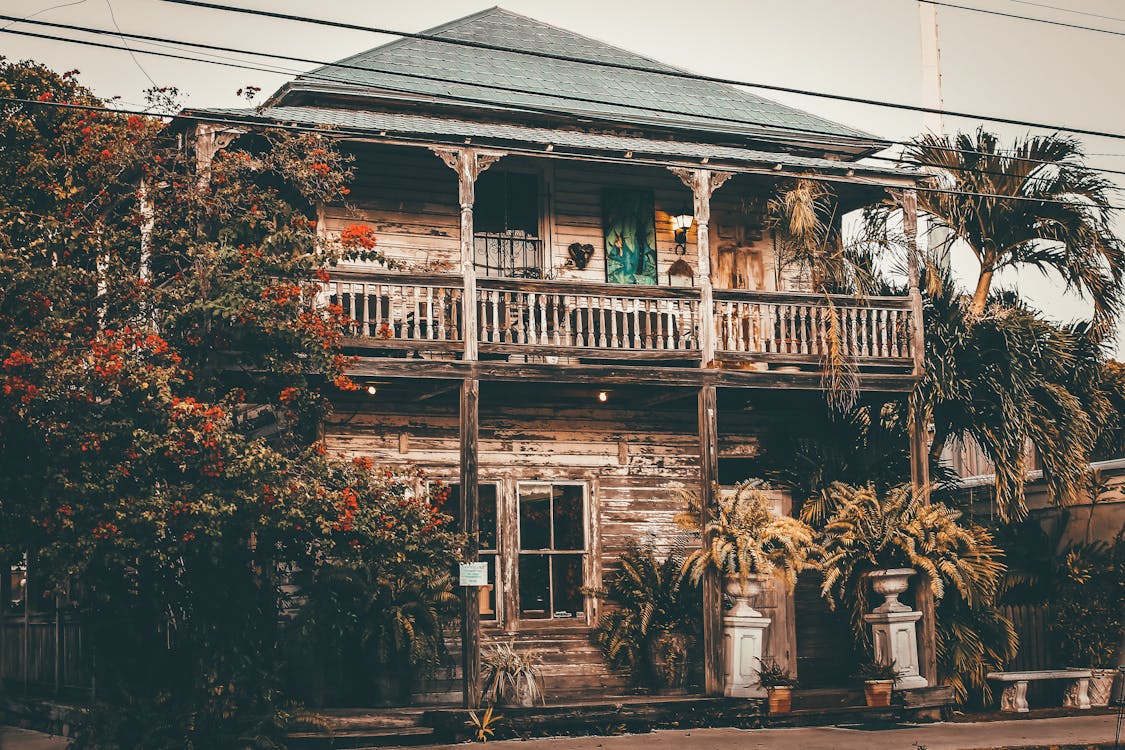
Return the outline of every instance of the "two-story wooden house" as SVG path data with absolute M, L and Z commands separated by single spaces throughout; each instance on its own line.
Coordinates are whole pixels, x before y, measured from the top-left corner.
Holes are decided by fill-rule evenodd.
M 497 7 L 353 56 L 292 80 L 256 110 L 192 110 L 191 115 L 216 120 L 197 127 L 201 155 L 237 131 L 229 119 L 329 128 L 355 158 L 357 180 L 346 202 L 319 207 L 320 231 L 330 235 L 356 222 L 374 228 L 381 251 L 406 269 L 357 264 L 336 269 L 325 293 L 355 320 L 348 346 L 359 357 L 352 373 L 368 388 L 342 398 L 324 433 L 328 448 L 390 464 L 411 462 L 458 486 L 463 519 L 489 568 L 489 584 L 479 598 L 466 597 L 464 688 L 472 701 L 478 644 L 507 640 L 544 650 L 546 693 L 550 697 L 620 693 L 625 679 L 607 667 L 590 636 L 600 603 L 584 593 L 601 582 L 628 540 L 668 542 L 684 488 L 710 497 L 717 482 L 738 480 L 738 458 L 752 455 L 766 420 L 801 419 L 802 410 L 821 403 L 829 305 L 839 314 L 841 339 L 866 398 L 903 398 L 915 383 L 921 351 L 920 298 L 828 297 L 810 286 L 809 275 L 782 263 L 764 211 L 777 187 L 801 176 L 830 183 L 840 215 L 897 190 L 909 196 L 919 175 L 861 162 L 881 146 L 860 131 Z M 774 617 L 769 647 L 782 662 L 796 667 L 800 649 L 792 598 L 773 591 L 762 604 Z M 706 691 L 720 686 L 718 590 L 707 587 Z M 461 679 L 451 674 L 430 696 L 460 697 Z

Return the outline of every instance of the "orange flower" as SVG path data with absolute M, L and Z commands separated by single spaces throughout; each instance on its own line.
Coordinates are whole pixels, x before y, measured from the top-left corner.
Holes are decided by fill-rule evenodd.
M 349 226 L 342 231 L 340 235 L 341 244 L 348 249 L 362 248 L 368 250 L 373 249 L 376 245 L 376 241 L 374 230 L 367 226 L 355 224 Z

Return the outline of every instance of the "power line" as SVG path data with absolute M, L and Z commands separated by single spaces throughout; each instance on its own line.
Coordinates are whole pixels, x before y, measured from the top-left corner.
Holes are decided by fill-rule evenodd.
M 866 187 L 893 190 L 911 189 L 920 192 L 988 198 L 1041 204 L 1075 206 L 1075 202 L 1041 198 L 928 187 L 917 185 L 907 188 L 900 184 L 866 180 L 858 182 L 851 177 L 778 172 L 761 167 L 746 169 L 727 167 L 715 171 L 751 174 L 770 174 L 792 177 L 816 182 L 858 184 Z M 371 131 L 353 128 L 302 125 L 236 118 L 228 116 L 210 116 L 194 115 L 183 112 L 170 117 L 178 120 L 227 125 L 244 128 L 314 133 L 320 135 L 371 139 Z M 53 101 L 43 101 L 14 97 L 0 97 L 0 103 L 7 103 L 87 111 L 103 111 L 120 115 L 130 114 L 152 116 L 151 112 L 141 110 L 111 109 L 105 107 Z M 597 162 L 665 167 L 670 165 L 654 159 L 603 156 L 587 157 L 576 154 L 565 154 L 568 158 Z M 394 141 L 429 146 L 463 147 L 464 143 L 460 138 L 445 142 L 438 138 L 422 138 L 396 134 Z M 559 148 L 547 155 L 540 150 L 523 147 L 503 146 L 505 152 L 552 158 L 562 158 Z M 1106 204 L 1103 208 L 1111 210 L 1125 210 L 1125 206 Z
M 1100 14 L 1074 9 L 1065 8 L 1053 5 L 1025 0 L 1009 0 L 1010 2 L 1068 13 L 1119 22 L 1125 22 L 1125 18 Z
M 917 0 L 917 2 L 943 7 L 984 14 L 1044 24 L 1117 36 L 1125 36 L 1125 32 L 1052 20 L 969 6 L 935 0 Z M 164 0 L 170 2 L 181 2 L 185 0 Z
M 130 56 L 136 66 L 155 88 L 158 85 L 140 63 L 132 49 L 128 45 L 117 21 L 112 7 L 111 0 L 105 0 L 106 6 L 109 12 L 110 18 L 121 39 L 123 45 L 129 53 Z
M 88 0 L 72 0 L 74 1 L 56 4 L 32 13 L 27 16 L 20 18 L 14 18 L 11 22 L 0 28 L 5 29 L 18 22 L 23 21 L 27 21 L 38 16 L 56 9 L 78 5 L 85 3 Z
M 340 62 L 336 63 L 272 53 L 138 34 L 120 34 L 101 29 L 47 21 L 28 21 L 31 24 L 94 34 L 122 36 L 155 44 L 179 51 L 184 46 L 323 66 L 357 70 L 452 84 L 465 84 L 456 79 L 384 70 Z M 303 74 L 299 70 L 272 65 L 268 68 L 253 66 L 232 58 L 230 64 L 211 60 L 174 55 L 149 50 L 137 49 L 141 53 L 273 73 Z M 622 106 L 653 112 L 689 115 L 729 123 L 770 127 L 769 123 L 691 112 L 626 104 Z M 870 155 L 863 158 L 917 166 L 932 166 L 926 163 L 901 156 L 895 158 Z M 612 101 L 562 94 L 550 94 L 550 96 L 567 100 L 598 104 L 618 104 Z M 355 84 L 351 81 L 321 74 L 307 73 L 305 77 L 337 83 L 346 83 L 358 89 L 372 87 Z M 121 49 L 115 46 L 50 35 L 31 35 L 71 43 Z M 471 84 L 496 90 L 545 96 L 542 92 L 488 84 Z M 937 145 L 936 149 L 955 153 L 993 156 L 999 154 Z M 1003 176 L 1004 173 L 969 167 L 949 166 L 949 170 Z M 833 136 L 825 131 L 800 128 L 783 128 L 802 135 Z M 1057 166 L 1060 162 L 1013 155 L 1013 160 Z M 870 138 L 868 142 L 886 147 L 906 144 L 886 139 Z M 451 95 L 434 94 L 439 98 L 480 103 L 484 101 Z M 1109 174 L 1125 175 L 1125 170 L 1089 167 L 1093 171 Z M 757 139 L 779 143 L 788 143 L 786 139 L 760 134 Z M 848 146 L 852 143 L 825 139 L 820 142 L 831 145 Z M 554 110 L 536 108 L 532 105 L 524 105 L 525 109 L 550 113 Z M 382 86 L 382 89 L 410 93 L 406 90 Z M 1029 180 L 1045 180 L 1049 178 L 1030 176 Z M 0 14 L 0 19 L 11 18 Z
M 796 88 L 702 75 L 672 68 L 658 68 L 632 64 L 603 61 L 549 52 L 526 50 L 481 42 L 443 37 L 430 34 L 406 32 L 383 28 L 263 10 L 222 5 L 202 0 L 162 0 L 172 3 L 214 10 L 239 13 L 271 18 L 395 36 L 479 49 L 644 73 L 676 78 L 752 88 L 834 100 L 885 108 L 971 119 L 1025 127 L 1030 127 L 1121 140 L 1125 140 L 1125 134 L 1055 125 L 1020 119 L 985 115 L 899 103 L 894 103 L 868 98 L 826 93 Z M 948 5 L 937 0 L 918 0 L 938 5 Z

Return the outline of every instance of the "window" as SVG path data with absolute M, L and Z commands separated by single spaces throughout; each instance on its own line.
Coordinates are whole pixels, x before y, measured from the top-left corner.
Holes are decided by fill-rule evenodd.
M 479 560 L 488 564 L 488 578 L 489 584 L 480 590 L 480 614 L 482 620 L 498 620 L 498 603 L 499 581 L 497 576 L 499 551 L 497 515 L 498 503 L 498 486 L 493 483 L 481 483 L 478 487 L 479 509 Z M 449 483 L 449 491 L 444 502 L 439 506 L 442 512 L 452 516 L 455 520 L 459 518 L 460 499 L 459 483 Z
M 480 175 L 475 185 L 474 224 L 475 264 L 485 275 L 538 278 L 542 276 L 542 245 L 539 235 L 540 208 L 538 175 L 500 171 L 488 171 Z
M 585 618 L 584 573 L 587 541 L 586 536 L 585 487 L 579 484 L 543 483 L 518 484 L 519 551 L 518 556 L 519 606 L 520 617 L 526 619 L 552 619 Z

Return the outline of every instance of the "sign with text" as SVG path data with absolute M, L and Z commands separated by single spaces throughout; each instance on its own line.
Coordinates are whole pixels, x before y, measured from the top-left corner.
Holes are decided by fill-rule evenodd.
M 484 586 L 488 585 L 488 567 L 486 562 L 471 562 L 469 563 L 461 563 L 459 567 L 459 586 Z

